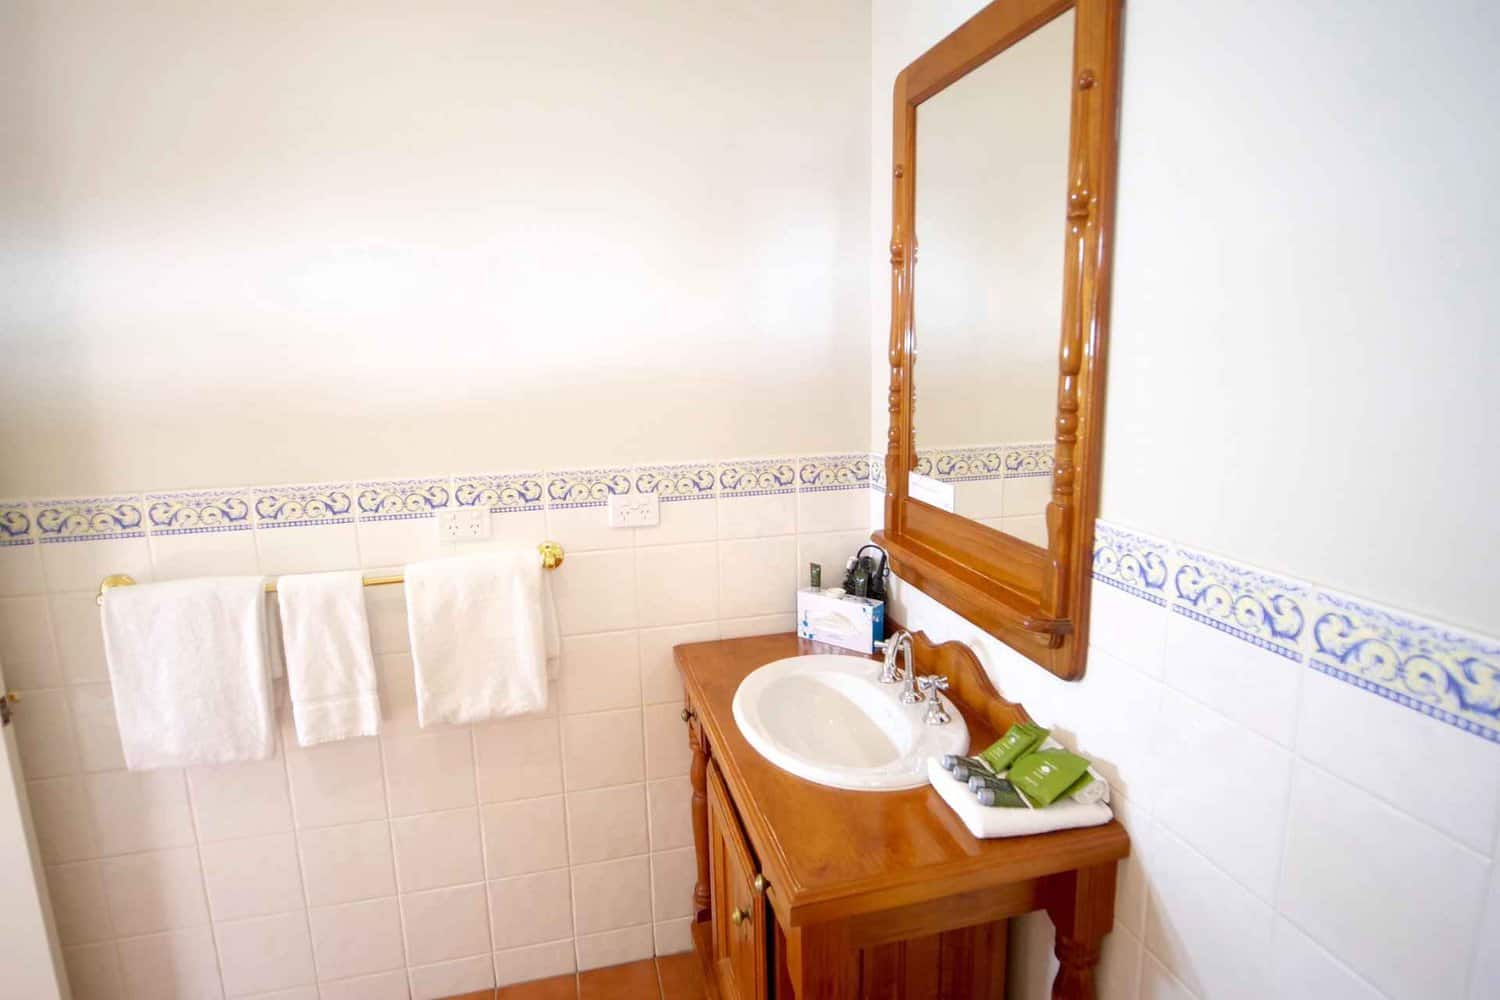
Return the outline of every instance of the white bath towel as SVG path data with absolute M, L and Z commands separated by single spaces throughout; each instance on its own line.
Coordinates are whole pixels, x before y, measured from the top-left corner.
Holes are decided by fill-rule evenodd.
M 361 575 L 358 571 L 284 575 L 278 581 L 279 614 L 284 643 L 288 685 L 298 743 L 305 746 L 379 733 L 380 707 Z
M 484 554 L 427 561 L 406 566 L 406 599 L 409 635 L 414 666 L 419 724 L 424 727 L 439 723 L 462 724 L 543 710 L 547 703 L 548 660 L 558 647 L 550 605 L 551 594 L 535 549 L 513 548 Z
M 974 836 L 982 839 L 1030 835 L 1072 828 L 1100 825 L 1114 818 L 1110 807 L 1102 801 L 1083 803 L 1071 800 L 1056 802 L 1046 808 L 1030 809 L 1018 807 L 991 807 L 980 804 L 965 782 L 960 781 L 942 767 L 934 756 L 927 761 L 928 781 Z
M 102 611 L 103 634 L 118 724 L 127 767 L 134 770 L 267 759 L 273 755 L 275 729 L 268 666 L 264 581 L 259 576 L 188 580 L 114 588 L 105 593 Z

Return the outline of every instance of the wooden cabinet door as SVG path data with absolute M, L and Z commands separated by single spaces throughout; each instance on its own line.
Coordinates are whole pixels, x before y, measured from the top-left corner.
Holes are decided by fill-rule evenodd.
M 765 1000 L 769 995 L 766 957 L 770 912 L 762 893 L 755 888 L 757 866 L 716 765 L 708 768 L 708 796 L 713 964 L 722 1000 Z

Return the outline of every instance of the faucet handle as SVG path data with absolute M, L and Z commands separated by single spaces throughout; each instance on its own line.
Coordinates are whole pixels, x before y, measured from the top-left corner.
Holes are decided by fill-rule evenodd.
M 949 689 L 950 685 L 947 676 L 924 676 L 918 679 L 919 686 L 928 693 L 924 722 L 929 725 L 943 725 L 949 723 L 952 717 L 944 707 L 938 692 Z

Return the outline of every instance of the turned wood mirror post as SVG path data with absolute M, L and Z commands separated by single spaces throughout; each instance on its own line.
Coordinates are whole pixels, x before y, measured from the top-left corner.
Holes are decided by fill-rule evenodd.
M 887 551 L 896 574 L 1063 679 L 1078 679 L 1085 669 L 1093 536 L 1098 497 L 1116 160 L 1121 0 L 996 0 L 903 70 L 894 87 L 892 278 L 889 413 L 884 529 L 873 536 Z M 917 200 L 919 107 L 1069 12 L 1073 12 L 1066 178 L 1059 178 L 1055 223 L 1062 232 L 1061 328 L 1058 335 L 1055 411 L 1051 424 L 1051 489 L 1044 509 L 1045 545 L 913 497 L 910 477 L 919 465 L 913 412 L 923 370 L 915 361 L 925 331 L 920 320 L 923 283 L 917 249 L 923 220 Z M 923 413 L 930 411 L 931 398 L 924 394 Z

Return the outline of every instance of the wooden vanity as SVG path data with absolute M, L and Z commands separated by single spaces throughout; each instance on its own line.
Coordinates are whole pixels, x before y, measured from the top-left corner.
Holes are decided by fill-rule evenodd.
M 788 656 L 842 652 L 786 634 L 681 645 L 674 650 L 686 691 L 685 719 L 692 753 L 693 821 L 697 854 L 694 941 L 711 989 L 723 1000 L 775 997 L 801 1000 L 971 998 L 997 1000 L 1005 995 L 1007 919 L 1034 910 L 1046 910 L 1057 928 L 1055 998 L 1092 998 L 1101 942 L 1112 926 L 1117 862 L 1129 853 L 1129 838 L 1120 823 L 1011 839 L 976 840 L 930 787 L 902 792 L 853 792 L 824 787 L 791 775 L 762 758 L 742 736 L 732 716 L 732 698 L 742 679 L 757 667 Z M 918 671 L 949 676 L 949 695 L 965 716 L 976 749 L 988 745 L 1009 724 L 1027 719 L 1024 709 L 999 697 L 968 648 L 955 643 L 933 645 L 919 634 L 914 644 Z

